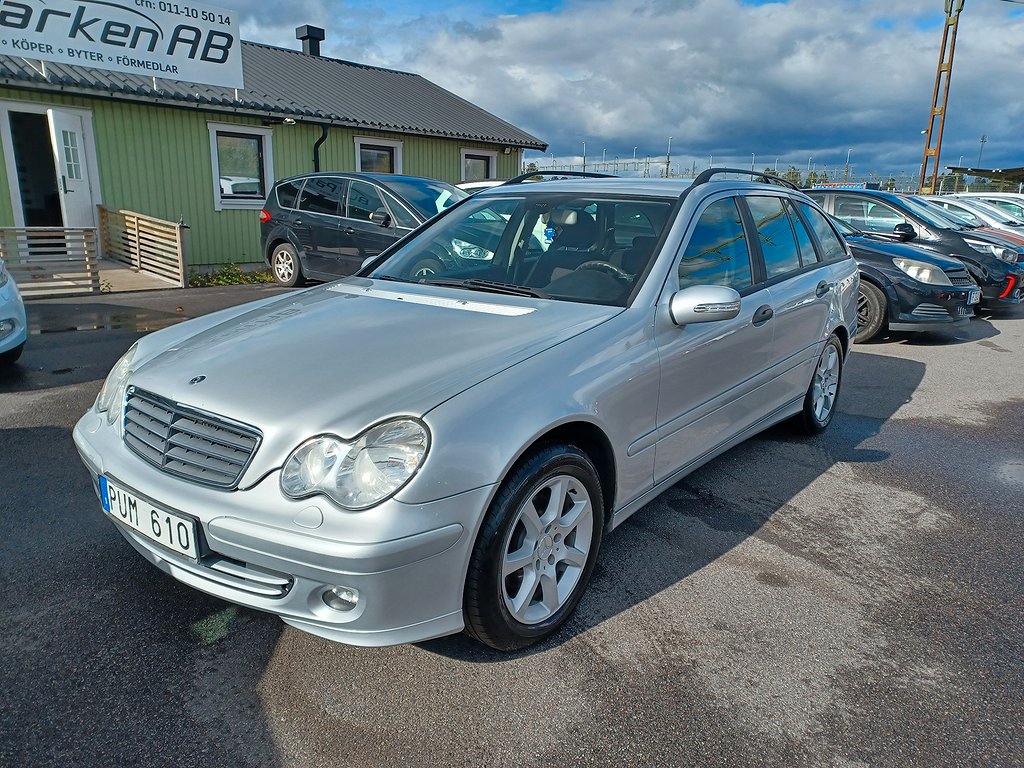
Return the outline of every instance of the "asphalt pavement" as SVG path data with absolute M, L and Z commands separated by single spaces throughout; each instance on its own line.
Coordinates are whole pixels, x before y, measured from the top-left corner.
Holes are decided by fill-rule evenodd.
M 0 766 L 352 767 L 389 766 L 1015 766 L 1024 764 L 1024 572 L 1019 565 L 1024 537 L 1024 444 L 1020 437 L 1024 399 L 1024 312 L 977 318 L 953 336 L 903 334 L 856 347 L 847 364 L 838 414 L 825 435 L 800 440 L 781 426 L 751 440 L 686 478 L 606 538 L 593 583 L 572 622 L 545 644 L 517 655 L 496 654 L 460 636 L 386 649 L 357 649 L 309 636 L 267 615 L 230 605 L 179 584 L 143 561 L 105 519 L 69 434 L 119 355 L 145 332 L 281 290 L 270 286 L 238 286 L 38 301 L 28 307 L 33 332 L 19 365 L 0 373 L 0 665 Z

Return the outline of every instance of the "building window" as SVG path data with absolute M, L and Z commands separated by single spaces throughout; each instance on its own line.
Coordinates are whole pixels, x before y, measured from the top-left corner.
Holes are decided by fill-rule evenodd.
M 355 137 L 356 172 L 393 173 L 397 174 L 402 172 L 402 142 L 366 137 Z
M 273 179 L 271 142 L 272 130 L 244 125 L 209 123 L 213 172 L 215 210 L 232 209 L 260 209 L 267 196 L 269 186 Z
M 461 153 L 462 161 L 462 181 L 478 181 L 496 178 L 497 160 L 497 153 L 474 149 L 463 149 Z

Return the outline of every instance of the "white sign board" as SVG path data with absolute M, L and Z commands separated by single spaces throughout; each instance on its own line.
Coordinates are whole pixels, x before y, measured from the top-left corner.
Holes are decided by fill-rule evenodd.
M 243 88 L 243 78 L 237 12 L 195 3 L 153 0 L 0 0 L 0 54 L 117 71 L 143 76 L 237 88 Z

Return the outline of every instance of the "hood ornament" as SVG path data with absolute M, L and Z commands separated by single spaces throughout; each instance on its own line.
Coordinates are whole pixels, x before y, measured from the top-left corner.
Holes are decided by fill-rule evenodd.
M 199 375 L 192 378 L 188 383 L 191 385 L 195 385 L 200 383 L 206 379 L 206 375 Z

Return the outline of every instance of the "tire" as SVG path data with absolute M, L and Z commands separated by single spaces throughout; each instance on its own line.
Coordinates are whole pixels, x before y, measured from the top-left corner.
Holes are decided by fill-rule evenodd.
M 432 258 L 424 258 L 415 263 L 411 271 L 411 277 L 417 279 L 430 278 L 444 270 L 442 263 L 436 259 Z
M 571 616 L 589 583 L 602 540 L 604 525 L 604 503 L 598 474 L 588 456 L 575 446 L 561 443 L 543 448 L 524 459 L 505 480 L 486 515 L 471 556 L 464 595 L 464 612 L 467 634 L 496 650 L 509 651 L 525 648 L 551 635 Z
M 833 334 L 828 339 L 816 365 L 808 390 L 805 396 L 802 411 L 794 418 L 794 424 L 802 434 L 811 435 L 821 433 L 829 426 L 836 410 L 840 389 L 843 364 L 843 350 L 839 339 Z
M 12 349 L 0 354 L 0 365 L 8 365 L 13 364 L 20 358 L 25 346 L 25 341 L 23 343 Z
M 887 326 L 888 302 L 886 296 L 883 291 L 873 284 L 862 279 L 857 304 L 858 331 L 853 340 L 857 343 L 865 342 L 875 337 Z
M 276 283 L 285 287 L 293 287 L 303 285 L 304 279 L 300 261 L 294 248 L 288 243 L 281 243 L 274 247 L 270 261 L 271 271 Z

